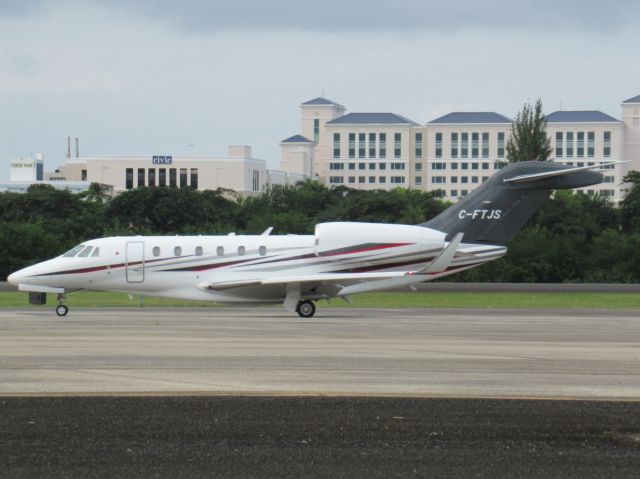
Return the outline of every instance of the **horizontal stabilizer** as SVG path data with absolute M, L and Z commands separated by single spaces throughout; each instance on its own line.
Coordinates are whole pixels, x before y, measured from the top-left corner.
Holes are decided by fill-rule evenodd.
M 568 175 L 579 171 L 594 170 L 603 168 L 607 166 L 617 164 L 626 163 L 629 161 L 612 161 L 595 165 L 580 167 L 576 167 L 529 174 L 521 175 L 510 178 L 504 179 L 503 182 L 508 183 L 520 183 L 527 182 L 561 176 Z

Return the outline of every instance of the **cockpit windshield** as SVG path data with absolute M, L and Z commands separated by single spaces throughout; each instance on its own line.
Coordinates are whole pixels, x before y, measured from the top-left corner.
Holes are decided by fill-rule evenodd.
M 78 257 L 88 257 L 90 253 L 93 248 L 92 246 L 88 246 L 78 254 Z
M 72 257 L 76 256 L 76 254 L 85 248 L 85 245 L 83 244 L 76 246 L 61 256 L 66 257 Z

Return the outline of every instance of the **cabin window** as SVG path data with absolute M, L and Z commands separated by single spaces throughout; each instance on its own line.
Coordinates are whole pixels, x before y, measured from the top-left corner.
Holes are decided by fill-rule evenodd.
M 244 246 L 239 246 L 237 252 L 239 256 L 241 256 L 245 255 L 245 251 L 246 251 Z
M 182 248 L 180 246 L 176 246 L 174 249 L 174 256 L 181 256 L 182 254 Z
M 203 254 L 203 248 L 201 246 L 197 246 L 195 249 L 195 252 L 196 256 L 202 256 Z
M 94 257 L 98 257 L 99 255 L 99 247 L 96 247 L 93 252 L 91 256 Z
M 267 250 L 266 246 L 260 246 L 259 249 L 259 253 L 261 256 L 265 256 L 267 251 Z
M 85 249 L 78 254 L 78 257 L 85 257 L 89 256 L 90 253 L 93 248 L 92 246 L 87 246 Z
M 154 248 L 153 246 L 152 253 L 155 258 L 156 257 L 160 255 L 160 247 L 156 246 Z
M 80 251 L 84 248 L 85 248 L 85 245 L 79 245 L 73 248 L 63 255 L 63 257 L 73 257 Z
M 223 256 L 224 254 L 224 247 L 220 246 L 218 246 L 216 251 L 218 256 Z

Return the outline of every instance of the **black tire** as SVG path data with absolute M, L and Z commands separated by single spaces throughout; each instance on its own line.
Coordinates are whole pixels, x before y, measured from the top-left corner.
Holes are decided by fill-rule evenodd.
M 56 308 L 56 314 L 59 316 L 66 316 L 68 312 L 68 307 L 65 305 L 58 305 Z
M 316 306 L 312 301 L 308 300 L 303 300 L 298 303 L 297 310 L 298 315 L 303 318 L 309 318 L 313 317 L 316 311 Z

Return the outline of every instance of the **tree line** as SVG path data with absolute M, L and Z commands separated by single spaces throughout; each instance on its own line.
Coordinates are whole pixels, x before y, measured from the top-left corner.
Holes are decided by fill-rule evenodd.
M 415 224 L 431 219 L 448 206 L 436 193 L 398 188 L 390 191 L 364 191 L 343 187 L 329 188 L 310 180 L 295 186 L 275 186 L 258 196 L 240 197 L 227 190 L 199 191 L 186 188 L 141 188 L 125 192 L 112 199 L 104 195 L 99 185 L 93 185 L 88 192 L 76 194 L 42 185 L 34 185 L 24 194 L 0 193 L 0 279 L 20 268 L 53 257 L 88 239 L 118 235 L 228 234 L 258 234 L 273 225 L 275 234 L 313 234 L 315 224 L 328 221 L 352 221 Z M 509 254 L 500 260 L 449 278 L 458 281 L 518 282 L 640 282 L 640 173 L 632 172 L 626 179 L 634 186 L 622 204 L 617 208 L 605 198 L 564 191 L 556 192 L 508 245 Z

